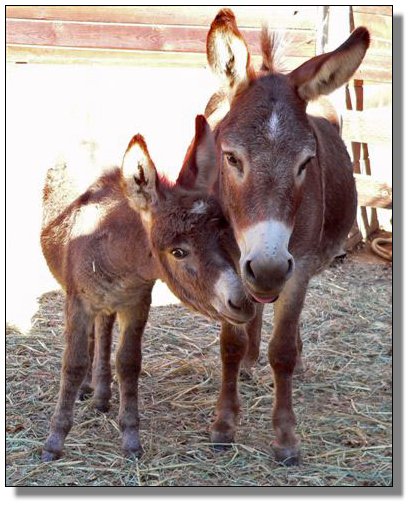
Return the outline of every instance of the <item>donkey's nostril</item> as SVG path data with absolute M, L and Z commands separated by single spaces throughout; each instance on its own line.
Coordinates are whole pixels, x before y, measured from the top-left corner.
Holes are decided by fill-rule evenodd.
M 286 275 L 287 277 L 291 275 L 294 268 L 294 263 L 292 258 L 291 258 L 289 259 L 288 260 L 288 267 Z
M 230 300 L 232 299 L 228 299 L 227 303 L 230 308 L 234 310 L 239 311 L 242 309 L 241 306 L 237 306 L 239 305 L 232 303 L 234 302 Z
M 255 279 L 255 275 L 251 265 L 251 261 L 246 261 L 245 266 L 246 273 L 250 278 Z

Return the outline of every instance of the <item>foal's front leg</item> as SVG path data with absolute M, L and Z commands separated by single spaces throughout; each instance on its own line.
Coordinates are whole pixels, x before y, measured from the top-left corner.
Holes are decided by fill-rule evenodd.
M 93 370 L 93 382 L 94 388 L 93 403 L 96 409 L 102 412 L 106 412 L 110 409 L 111 387 L 112 378 L 111 369 L 111 356 L 112 334 L 114 322 L 116 317 L 116 313 L 110 314 L 106 314 L 100 313 L 95 320 L 95 326 L 96 343 Z
M 61 381 L 58 401 L 51 422 L 51 428 L 42 453 L 42 461 L 50 461 L 59 458 L 62 453 L 65 439 L 73 423 L 73 409 L 80 386 L 87 372 L 89 365 L 88 342 L 88 336 L 93 325 L 93 316 L 86 311 L 81 300 L 75 295 L 68 294 L 66 298 L 65 313 L 65 334 L 66 342 L 61 372 Z
M 136 455 L 139 457 L 143 451 L 140 443 L 139 432 L 138 391 L 138 381 L 141 369 L 141 340 L 145 325 L 147 321 L 151 301 L 150 292 L 143 297 L 139 307 L 132 307 L 124 309 L 118 313 L 120 329 L 120 341 L 116 357 L 116 369 L 119 382 L 120 396 L 119 419 L 119 423 L 122 434 L 122 449 L 126 455 Z
M 245 373 L 249 374 L 257 362 L 259 357 L 261 337 L 262 325 L 262 318 L 264 306 L 263 304 L 256 304 L 256 313 L 254 318 L 249 322 L 245 326 L 246 331 L 248 339 L 248 345 L 247 350 L 242 361 L 242 369 Z
M 227 323 L 223 323 L 221 328 L 220 341 L 220 346 L 222 366 L 222 371 L 221 388 L 218 400 L 216 412 L 216 419 L 211 428 L 211 441 L 214 443 L 230 443 L 234 441 L 235 430 L 236 422 L 240 407 L 238 388 L 238 380 L 240 368 L 240 364 L 245 354 L 248 345 L 247 336 L 244 327 L 237 327 Z
M 272 337 L 269 344 L 268 353 L 274 376 L 275 392 L 275 398 L 273 410 L 273 426 L 275 433 L 275 439 L 271 445 L 275 458 L 287 465 L 297 465 L 300 459 L 299 440 L 295 432 L 296 420 L 293 409 L 292 396 L 292 381 L 298 355 L 298 348 L 297 337 L 298 323 L 306 292 L 308 281 L 300 278 L 299 272 L 297 272 L 287 283 L 274 307 L 275 311 L 275 325 Z

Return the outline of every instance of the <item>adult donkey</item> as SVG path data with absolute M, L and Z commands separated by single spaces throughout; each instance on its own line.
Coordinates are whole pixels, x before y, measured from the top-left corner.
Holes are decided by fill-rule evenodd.
M 263 29 L 261 42 L 263 64 L 259 72 L 254 72 L 246 43 L 237 27 L 232 10 L 224 9 L 219 12 L 212 24 L 207 39 L 207 54 L 210 67 L 222 80 L 223 88 L 211 98 L 205 113 L 216 125 L 215 135 L 219 164 L 219 176 L 216 189 L 225 214 L 232 226 L 241 253 L 240 266 L 244 286 L 253 299 L 260 303 L 274 303 L 275 323 L 268 351 L 269 359 L 274 375 L 276 393 L 272 418 L 275 435 L 272 447 L 276 459 L 287 464 L 297 464 L 299 460 L 299 441 L 295 432 L 296 420 L 292 406 L 292 378 L 302 347 L 299 330 L 299 320 L 310 278 L 328 264 L 341 249 L 355 218 L 357 200 L 351 162 L 336 126 L 324 118 L 309 116 L 306 112 L 308 102 L 331 92 L 349 80 L 361 63 L 368 47 L 370 38 L 367 29 L 360 27 L 335 51 L 314 57 L 290 73 L 284 73 L 275 66 L 276 46 L 267 30 Z M 250 330 L 247 362 L 258 356 L 262 306 Z M 227 425 L 216 428 L 212 435 L 214 441 L 229 441 L 233 440 L 235 415 L 231 419 L 228 408 Z M 183 174 L 181 180 L 188 179 L 188 174 Z

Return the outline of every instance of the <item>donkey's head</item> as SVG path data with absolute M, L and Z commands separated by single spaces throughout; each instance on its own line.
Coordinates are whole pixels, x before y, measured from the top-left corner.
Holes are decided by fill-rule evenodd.
M 216 178 L 216 167 L 215 146 L 212 133 L 204 117 L 198 116 L 196 122 L 196 134 L 181 171 L 181 177 L 175 185 L 160 178 L 150 157 L 143 137 L 138 135 L 132 139 L 124 156 L 123 171 L 126 193 L 133 208 L 139 213 L 149 238 L 153 256 L 157 259 L 161 277 L 184 304 L 214 319 L 226 320 L 234 324 L 244 323 L 254 316 L 254 306 L 247 297 L 235 268 L 235 262 L 239 254 L 230 226 L 226 221 L 217 200 L 209 195 L 210 188 Z
M 306 180 L 306 172 L 311 171 L 317 151 L 317 142 L 306 113 L 307 103 L 323 94 L 328 94 L 346 82 L 360 65 L 369 44 L 369 32 L 364 28 L 357 28 L 345 43 L 333 52 L 314 57 L 289 74 L 278 72 L 273 65 L 274 41 L 264 29 L 262 39 L 263 65 L 258 75 L 251 66 L 247 45 L 238 29 L 232 10 L 224 9 L 219 12 L 212 24 L 207 38 L 207 57 L 212 70 L 221 78 L 230 109 L 217 128 L 216 134 L 220 175 L 220 192 L 225 214 L 231 222 L 241 253 L 240 261 L 242 277 L 250 293 L 260 302 L 269 302 L 275 299 L 294 270 L 294 260 L 289 250 L 289 242 Z

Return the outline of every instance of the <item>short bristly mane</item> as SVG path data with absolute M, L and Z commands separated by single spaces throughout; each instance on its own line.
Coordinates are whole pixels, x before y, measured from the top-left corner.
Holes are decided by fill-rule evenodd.
M 272 72 L 285 73 L 287 70 L 286 51 L 292 40 L 284 31 L 272 32 L 268 27 L 264 25 L 261 31 L 261 39 L 260 37 L 262 61 L 261 70 L 265 72 Z

